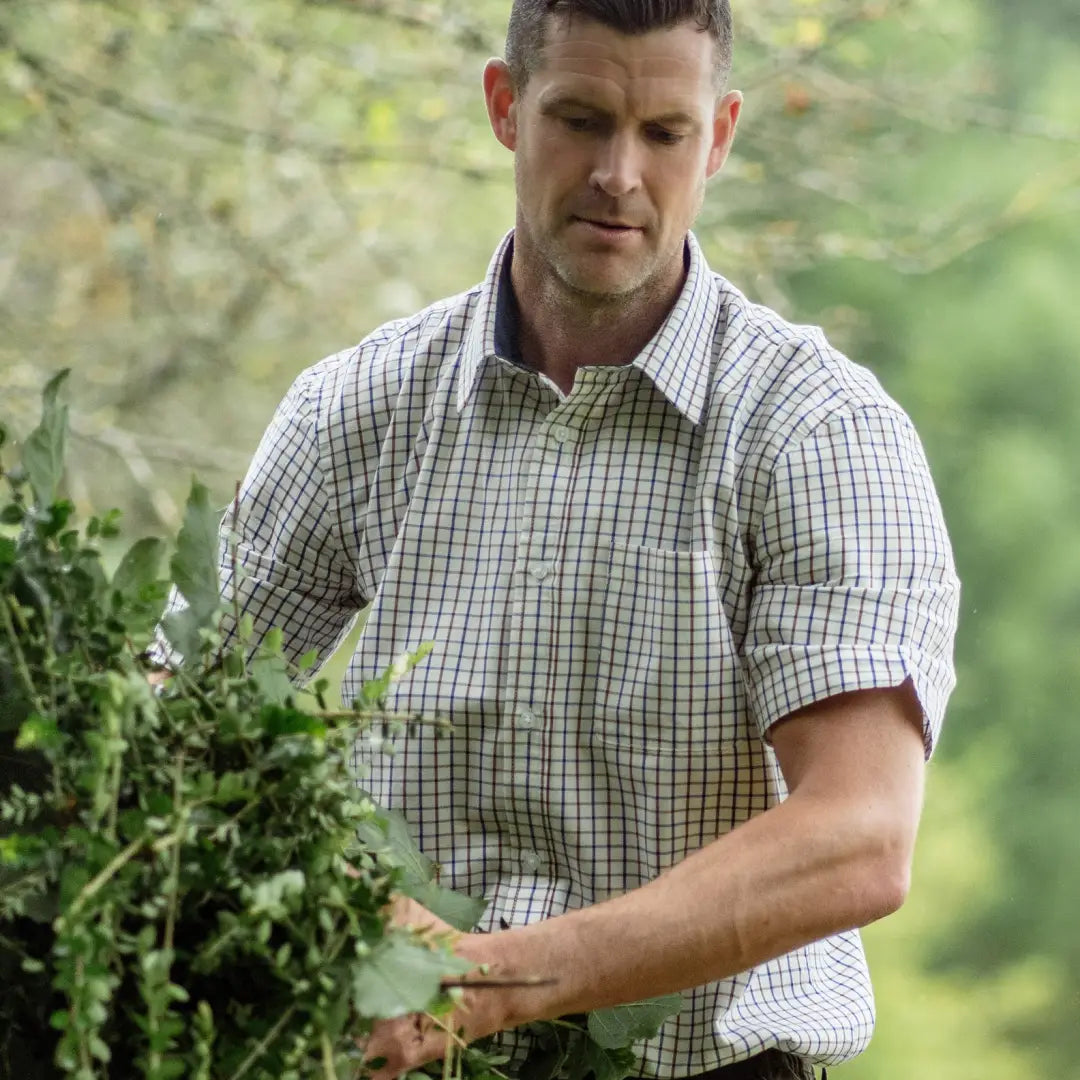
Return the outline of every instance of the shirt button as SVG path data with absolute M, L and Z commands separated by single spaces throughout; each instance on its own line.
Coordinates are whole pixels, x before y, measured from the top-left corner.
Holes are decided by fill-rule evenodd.
M 549 564 L 542 563 L 533 565 L 529 571 L 536 580 L 541 581 L 548 577 L 552 573 L 552 568 Z
M 523 870 L 529 873 L 535 873 L 542 867 L 543 862 L 540 856 L 537 852 L 530 850 L 522 851 L 521 858 L 521 863 Z
M 561 444 L 569 440 L 571 436 L 570 430 L 565 425 L 554 425 L 551 429 L 551 435 L 554 440 Z
M 515 717 L 516 725 L 519 729 L 530 730 L 537 726 L 537 715 L 532 709 L 526 706 L 519 706 L 515 713 Z

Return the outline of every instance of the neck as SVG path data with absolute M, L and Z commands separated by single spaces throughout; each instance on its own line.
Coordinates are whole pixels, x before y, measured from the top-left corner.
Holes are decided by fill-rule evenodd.
M 519 257 L 516 245 L 510 274 L 520 312 L 519 345 L 524 362 L 549 377 L 565 394 L 571 391 L 578 368 L 588 366 L 629 364 L 652 338 L 674 306 L 687 275 L 681 260 L 668 280 L 652 282 L 630 294 L 616 297 L 601 297 L 574 291 L 552 275 L 534 274 L 528 257 Z

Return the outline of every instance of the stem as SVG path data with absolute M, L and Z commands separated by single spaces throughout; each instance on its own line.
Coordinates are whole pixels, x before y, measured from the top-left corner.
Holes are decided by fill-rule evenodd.
M 454 1069 L 455 1049 L 455 1045 L 448 1040 L 443 1057 L 443 1063 L 442 1080 L 454 1080 L 455 1071 Z
M 77 1004 L 73 1000 L 70 1011 L 71 1023 L 77 1027 L 80 1062 L 84 1075 L 92 1075 L 91 1057 L 86 1033 L 83 1027 L 78 1021 Z M 76 961 L 76 971 L 75 988 L 81 993 L 84 987 L 85 967 L 85 960 L 79 956 Z
M 109 778 L 110 798 L 105 834 L 110 841 L 115 842 L 122 778 L 123 752 L 115 752 L 112 759 Z M 125 735 L 122 715 L 118 710 L 114 713 L 116 730 L 108 733 L 113 736 L 122 741 Z
M 553 986 L 558 984 L 558 979 L 550 977 L 535 976 L 509 979 L 492 978 L 474 979 L 442 979 L 439 986 L 443 989 L 462 988 L 476 989 L 491 988 L 520 988 Z
M 67 914 L 60 917 L 59 922 L 62 928 L 66 927 L 69 919 L 80 911 L 83 906 L 106 884 L 114 877 L 116 873 L 142 850 L 150 839 L 150 834 L 145 834 L 132 842 L 112 859 L 91 881 L 86 884 L 73 901 Z
M 110 803 L 105 833 L 107 839 L 115 843 L 122 776 L 122 756 L 116 753 L 113 762 L 110 779 L 111 792 L 112 796 Z
M 0 607 L 0 614 L 11 642 L 17 668 L 25 684 L 26 689 L 32 700 L 35 710 L 43 717 L 47 715 L 47 711 L 34 683 L 24 654 L 18 640 L 12 618 L 9 598 L 6 594 Z
M 259 805 L 259 799 L 253 799 L 247 803 L 226 822 L 215 827 L 214 832 L 210 835 L 212 839 L 217 840 L 219 833 L 223 838 L 225 833 L 229 828 L 237 823 L 247 812 Z
M 324 1030 L 321 1036 L 322 1058 L 323 1070 L 326 1080 L 338 1080 L 333 1054 L 333 1049 L 329 1035 Z
M 179 823 L 176 830 L 177 841 L 173 849 L 172 863 L 167 886 L 169 890 L 169 904 L 166 919 L 164 946 L 167 951 L 172 952 L 177 909 L 180 865 L 183 833 L 186 829 L 189 812 L 189 808 L 182 806 L 184 765 L 184 752 L 182 748 L 177 755 L 174 779 L 174 808 L 179 804 Z
M 220 952 L 231 939 L 244 933 L 246 928 L 238 925 L 225 932 L 213 945 L 200 955 L 200 963 L 205 967 L 209 960 L 214 957 Z
M 8 938 L 4 935 L 0 933 L 0 945 L 9 951 L 16 954 L 22 958 L 28 958 L 29 954 L 25 950 L 23 942 L 18 942 Z
M 195 680 L 186 673 L 185 669 L 182 665 L 173 675 L 180 682 L 213 713 L 217 713 L 217 708 L 214 704 L 197 684 Z
M 369 726 L 374 723 L 385 722 L 397 722 L 435 727 L 444 727 L 449 731 L 450 725 L 441 719 L 428 719 L 418 714 L 388 712 L 373 710 L 343 710 L 341 711 L 325 711 L 309 713 L 315 718 L 329 720 L 362 720 Z
M 274 1026 L 256 1046 L 229 1080 L 240 1080 L 250 1069 L 257 1060 L 262 1056 L 284 1028 L 297 1009 L 297 1005 L 289 1007 Z

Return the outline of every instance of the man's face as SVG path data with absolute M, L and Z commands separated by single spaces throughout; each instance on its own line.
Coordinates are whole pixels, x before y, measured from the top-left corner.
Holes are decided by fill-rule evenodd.
M 569 291 L 603 300 L 629 296 L 682 275 L 683 239 L 701 206 L 706 179 L 722 165 L 733 135 L 741 98 L 734 93 L 717 102 L 712 39 L 690 22 L 632 37 L 588 19 L 556 17 L 549 20 L 547 40 L 538 67 L 523 90 L 507 107 L 504 143 L 514 149 L 518 209 L 515 257 L 525 257 L 542 277 L 555 279 Z

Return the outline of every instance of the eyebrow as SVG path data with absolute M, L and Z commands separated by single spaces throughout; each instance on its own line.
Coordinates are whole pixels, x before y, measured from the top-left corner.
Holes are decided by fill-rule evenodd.
M 596 104 L 567 93 L 559 93 L 541 103 L 541 112 L 546 116 L 563 109 L 577 109 L 607 117 L 612 115 L 611 111 Z M 650 118 L 645 123 L 655 123 L 673 127 L 694 127 L 698 121 L 688 113 L 677 110 Z

